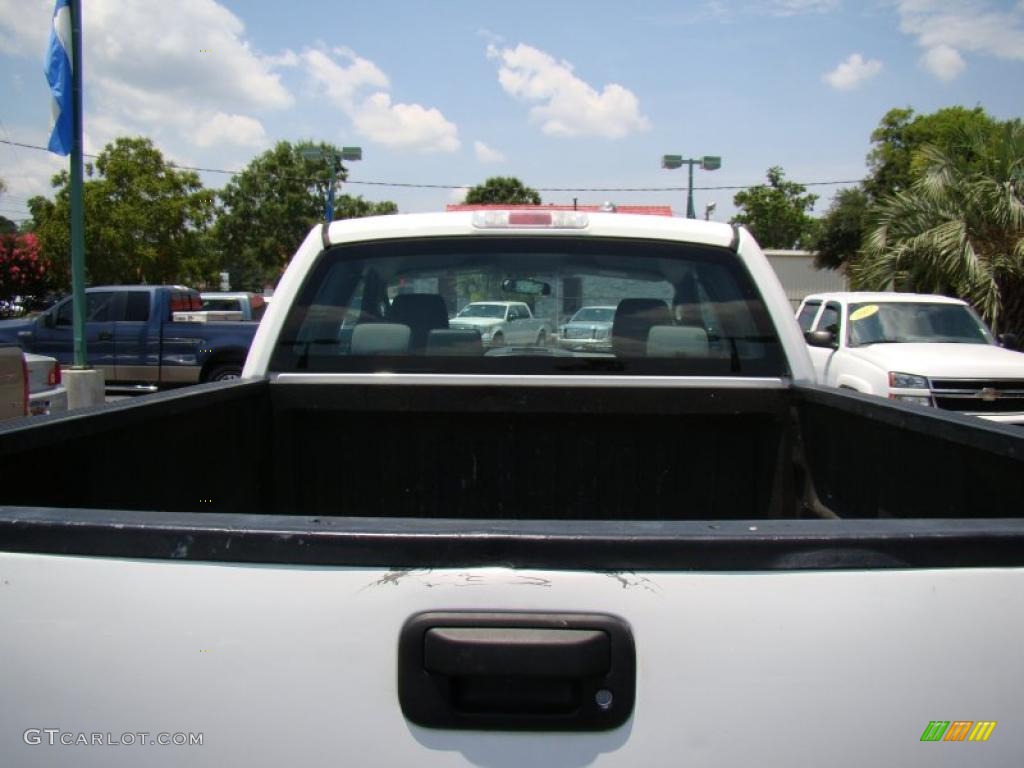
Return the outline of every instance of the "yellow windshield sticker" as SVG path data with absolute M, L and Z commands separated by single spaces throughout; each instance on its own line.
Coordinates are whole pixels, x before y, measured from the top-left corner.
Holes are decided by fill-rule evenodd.
M 850 321 L 858 321 L 869 317 L 875 314 L 879 311 L 879 305 L 867 305 L 859 308 L 850 315 Z

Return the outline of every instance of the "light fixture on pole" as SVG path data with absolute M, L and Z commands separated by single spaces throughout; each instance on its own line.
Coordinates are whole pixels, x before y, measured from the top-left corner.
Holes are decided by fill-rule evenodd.
M 661 167 L 665 169 L 677 169 L 685 164 L 689 166 L 688 183 L 687 210 L 687 218 L 696 218 L 693 200 L 693 165 L 698 165 L 701 169 L 709 171 L 718 170 L 721 166 L 721 156 L 704 156 L 700 158 L 685 159 L 680 155 L 663 155 Z
M 705 206 L 704 217 L 707 222 L 710 218 L 710 214 L 716 209 L 716 202 L 708 202 Z
M 362 160 L 362 149 L 358 147 L 343 147 L 340 152 L 322 147 L 306 147 L 299 151 L 302 157 L 308 160 L 321 160 L 327 163 L 330 173 L 330 177 L 328 181 L 325 208 L 325 222 L 329 223 L 333 220 L 335 199 L 335 184 L 339 172 L 343 170 L 342 161 L 354 162 Z

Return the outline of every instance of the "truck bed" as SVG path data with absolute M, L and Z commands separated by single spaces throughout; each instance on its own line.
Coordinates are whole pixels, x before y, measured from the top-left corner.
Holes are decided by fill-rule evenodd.
M 607 537 L 645 530 L 657 539 L 744 532 L 744 525 L 724 527 L 726 521 L 780 521 L 757 531 L 800 541 L 798 549 L 854 546 L 842 536 L 867 537 L 877 552 L 886 525 L 858 527 L 839 519 L 924 518 L 918 536 L 943 519 L 942 536 L 973 536 L 972 530 L 988 530 L 994 540 L 1022 530 L 1014 520 L 999 528 L 970 527 L 969 519 L 1020 518 L 1024 505 L 992 504 L 992 499 L 1024 498 L 1024 439 L 1016 429 L 818 388 L 609 388 L 294 384 L 257 381 L 206 385 L 187 392 L 170 392 L 0 428 L 0 501 L 7 526 L 40 527 L 47 518 L 139 527 L 170 525 L 210 540 L 210 529 L 243 528 L 254 547 L 262 532 L 278 528 L 291 536 L 377 531 L 386 538 L 402 531 L 451 535 L 471 530 L 526 531 Z

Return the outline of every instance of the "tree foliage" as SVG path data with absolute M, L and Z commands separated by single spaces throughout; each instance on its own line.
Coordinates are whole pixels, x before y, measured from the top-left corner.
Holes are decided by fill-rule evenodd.
M 213 199 L 194 172 L 181 170 L 167 162 L 148 138 L 120 138 L 107 145 L 93 164 L 87 164 L 83 193 L 85 221 L 85 267 L 89 283 L 136 283 L 203 282 L 214 271 L 203 236 L 213 216 Z M 55 200 L 35 197 L 28 202 L 43 255 L 56 269 L 55 286 L 66 287 L 70 282 L 70 178 L 66 171 L 54 176 Z
M 763 247 L 785 249 L 809 246 L 816 232 L 817 222 L 808 214 L 817 199 L 817 195 L 806 193 L 806 187 L 795 182 L 785 180 L 785 175 L 782 167 L 774 166 L 767 170 L 768 184 L 757 185 L 737 193 L 733 202 L 740 212 L 730 221 L 746 226 Z
M 230 273 L 233 287 L 260 290 L 266 282 L 274 283 L 299 245 L 314 225 L 323 220 L 325 196 L 330 182 L 337 185 L 347 177 L 347 170 L 341 166 L 333 180 L 329 161 L 322 159 L 304 157 L 303 149 L 319 148 L 325 156 L 340 153 L 340 149 L 329 144 L 306 142 L 295 144 L 282 140 L 273 148 L 256 157 L 219 192 L 220 204 L 212 238 L 220 255 L 220 268 Z M 391 201 L 369 202 L 358 196 L 341 195 L 336 201 L 334 219 L 341 219 L 398 212 L 397 206 Z
M 996 330 L 1024 334 L 1024 126 L 1017 120 L 993 128 L 963 128 L 945 146 L 928 145 L 921 148 L 913 167 L 910 187 L 883 199 L 867 214 L 868 232 L 861 257 L 849 270 L 855 287 L 862 289 L 898 289 L 958 296 L 970 302 Z
M 812 248 L 815 252 L 815 266 L 821 269 L 836 269 L 855 259 L 861 246 L 865 215 L 868 204 L 868 197 L 860 186 L 840 189 L 820 221 L 818 232 L 813 241 Z
M 962 153 L 967 150 L 955 138 L 965 132 L 974 132 L 988 138 L 999 124 L 981 108 L 948 107 L 930 114 L 918 115 L 910 108 L 893 108 L 885 114 L 871 135 L 872 148 L 867 157 L 870 172 L 862 187 L 841 190 L 822 219 L 820 232 L 813 244 L 816 254 L 816 265 L 822 268 L 838 268 L 856 261 L 866 236 L 866 216 L 871 206 L 887 197 L 910 188 L 914 180 L 916 165 L 921 162 L 920 154 L 925 145 Z M 972 162 L 972 158 L 962 157 L 965 161 Z
M 541 195 L 534 189 L 526 186 L 516 177 L 490 177 L 482 184 L 472 187 L 467 193 L 465 200 L 466 204 L 530 204 L 537 205 L 541 204 Z
M 983 136 L 991 135 L 999 124 L 980 107 L 972 109 L 957 106 L 941 109 L 926 115 L 916 115 L 911 108 L 894 108 L 885 114 L 871 136 L 872 148 L 867 157 L 870 174 L 865 183 L 865 190 L 873 201 L 910 188 L 913 182 L 915 157 L 925 145 L 949 150 L 956 143 L 961 151 L 965 149 L 957 139 L 965 132 L 973 132 Z

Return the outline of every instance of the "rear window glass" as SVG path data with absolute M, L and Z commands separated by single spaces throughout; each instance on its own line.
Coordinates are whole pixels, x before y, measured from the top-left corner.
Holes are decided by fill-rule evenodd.
M 760 297 L 736 254 L 727 249 L 654 241 L 601 238 L 496 236 L 387 241 L 336 246 L 322 253 L 304 283 L 277 342 L 271 364 L 273 372 L 447 372 L 509 374 L 572 373 L 779 376 L 787 373 L 778 338 Z M 581 307 L 592 307 L 603 322 L 583 329 L 570 322 Z

